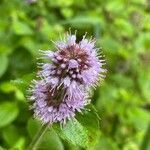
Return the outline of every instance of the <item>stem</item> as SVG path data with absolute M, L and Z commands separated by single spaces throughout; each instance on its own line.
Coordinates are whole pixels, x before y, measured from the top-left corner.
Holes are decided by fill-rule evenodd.
M 148 126 L 148 127 L 142 142 L 141 145 L 140 150 L 147 150 L 148 149 L 148 145 L 150 140 L 150 133 L 149 135 L 150 131 L 150 122 Z
M 42 126 L 40 130 L 39 130 L 35 136 L 27 149 L 28 150 L 37 150 L 37 148 L 40 143 L 42 139 L 42 138 L 47 130 L 49 126 L 49 124 L 46 124 Z

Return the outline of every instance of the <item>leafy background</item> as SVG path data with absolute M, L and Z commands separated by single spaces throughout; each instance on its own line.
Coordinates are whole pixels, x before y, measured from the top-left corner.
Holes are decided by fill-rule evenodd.
M 90 150 L 146 150 L 150 149 L 150 119 L 149 115 L 150 107 L 150 17 L 150 0 L 57 0 L 0 0 L 0 150 L 11 149 L 25 150 L 31 141 L 33 136 L 41 126 L 40 123 L 32 118 L 32 113 L 29 109 L 29 105 L 26 99 L 26 90 L 37 69 L 36 64 L 39 49 L 53 49 L 53 44 L 49 41 L 52 39 L 54 40 L 59 38 L 59 34 L 63 34 L 71 27 L 73 32 L 76 28 L 78 31 L 78 39 L 81 39 L 82 35 L 87 31 L 89 36 L 93 36 L 97 38 L 97 46 L 102 47 L 104 53 L 106 58 L 108 74 L 105 82 L 94 91 L 92 98 L 92 105 L 89 106 L 91 111 L 86 110 L 83 115 L 79 114 L 75 122 L 71 121 L 62 129 L 56 123 L 52 129 L 47 132 L 39 149 L 48 150 L 81 150 L 85 149 Z

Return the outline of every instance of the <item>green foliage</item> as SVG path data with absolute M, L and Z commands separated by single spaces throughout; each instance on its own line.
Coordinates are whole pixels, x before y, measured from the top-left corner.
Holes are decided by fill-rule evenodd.
M 95 144 L 97 139 L 100 134 L 98 131 L 99 127 L 99 120 L 97 115 L 94 109 L 92 109 L 93 107 L 91 106 L 91 112 L 88 111 L 84 112 L 84 115 L 78 114 L 77 119 L 78 120 L 72 120 L 68 121 L 68 123 L 62 127 L 61 128 L 57 125 L 54 126 L 54 128 L 58 134 L 63 139 L 73 144 L 74 145 L 78 145 L 84 148 L 91 149 Z
M 40 148 L 43 149 L 47 149 L 51 148 L 51 150 L 64 150 L 64 147 L 60 139 L 56 133 L 55 130 L 51 129 L 50 128 L 44 136 L 42 142 L 39 147 L 40 150 Z M 27 129 L 31 139 L 34 137 L 34 136 L 38 131 L 41 127 L 41 124 L 35 120 L 34 120 L 30 118 L 27 125 Z
M 73 120 L 69 121 L 62 129 L 57 129 L 58 131 L 58 133 L 63 139 L 68 141 L 69 142 L 70 142 L 75 145 L 79 145 L 83 147 L 86 147 L 88 143 L 87 144 L 88 139 L 87 130 L 85 129 L 84 128 L 77 120 Z
M 3 102 L 5 103 L 1 103 L 0 108 L 0 118 L 1 122 L 0 123 L 0 127 L 3 127 L 9 124 L 14 121 L 17 117 L 18 113 L 18 109 L 16 105 L 16 104 L 9 102 Z
M 87 31 L 87 37 L 94 36 L 97 40 L 97 46 L 102 48 L 106 58 L 106 67 L 108 71 L 106 79 L 103 84 L 94 91 L 92 97 L 92 105 L 88 106 L 82 114 L 76 114 L 76 121 L 68 121 L 66 125 L 62 128 L 57 124 L 52 127 L 45 135 L 39 149 L 48 150 L 79 150 L 83 149 L 92 150 L 148 150 L 150 146 L 149 142 L 150 119 L 149 115 L 150 107 L 150 68 L 149 70 L 150 62 L 150 4 L 148 0 L 108 0 L 104 1 L 100 0 L 38 0 L 34 3 L 30 4 L 25 0 L 1 0 L 0 3 L 0 91 L 0 150 L 12 149 L 25 150 L 35 134 L 39 129 L 41 125 L 36 119 L 31 119 L 32 113 L 29 109 L 29 103 L 27 99 L 27 90 L 38 69 L 36 66 L 39 49 L 49 49 L 54 50 L 54 45 L 49 41 L 59 39 L 59 34 L 65 33 L 71 26 L 73 33 L 76 28 L 78 39 L 81 39 L 83 34 Z
M 1 64 L 0 65 L 0 69 L 1 67 L 0 72 L 0 77 L 4 74 L 8 66 L 8 60 L 7 56 L 3 55 L 0 55 Z

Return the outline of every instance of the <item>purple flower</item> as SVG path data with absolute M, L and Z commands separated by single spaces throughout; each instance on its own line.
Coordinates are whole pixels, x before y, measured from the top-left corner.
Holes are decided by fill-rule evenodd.
M 40 63 L 41 70 L 38 72 L 39 80 L 34 80 L 32 85 L 31 92 L 30 100 L 33 101 L 33 105 L 31 106 L 34 111 L 34 116 L 39 119 L 44 123 L 52 123 L 56 122 L 65 123 L 69 119 L 74 118 L 76 111 L 81 112 L 84 108 L 90 101 L 88 92 L 91 87 L 95 87 L 100 79 L 104 78 L 104 74 L 107 70 L 103 69 L 104 60 L 99 59 L 98 54 L 98 49 L 95 48 L 95 40 L 87 40 L 84 35 L 83 38 L 78 44 L 76 41 L 76 35 L 69 35 L 67 34 L 64 41 L 59 41 L 55 43 L 56 48 L 57 46 L 57 51 L 53 52 L 49 50 L 41 51 L 43 58 L 47 60 L 47 63 Z
M 74 118 L 76 110 L 80 112 L 83 109 L 85 105 L 89 103 L 89 101 L 88 96 L 86 92 L 82 87 L 77 87 L 79 86 L 75 85 L 72 83 L 69 88 L 65 88 L 62 86 L 55 88 L 57 89 L 51 87 L 51 85 L 46 83 L 44 80 L 40 80 L 36 81 L 34 80 L 33 82 L 32 95 L 30 98 L 31 101 L 33 101 L 32 109 L 34 109 L 34 116 L 39 119 L 44 123 L 51 123 L 57 122 L 66 123 L 66 120 Z
M 48 82 L 52 82 L 50 80 L 56 79 L 56 78 L 60 81 L 56 84 L 64 84 L 64 80 L 66 83 L 66 78 L 68 81 L 66 86 L 70 86 L 68 85 L 73 81 L 74 81 L 81 84 L 85 86 L 95 86 L 98 82 L 100 78 L 101 80 L 104 76 L 105 78 L 104 74 L 107 70 L 103 69 L 104 61 L 105 60 L 99 60 L 98 54 L 98 50 L 95 46 L 95 41 L 93 40 L 86 40 L 84 35 L 83 38 L 79 43 L 76 43 L 76 36 L 74 35 L 67 35 L 64 41 L 60 41 L 56 42 L 56 47 L 59 49 L 55 52 L 49 51 L 41 51 L 43 54 L 45 59 L 50 60 L 51 60 L 52 64 L 44 64 L 42 67 L 43 70 L 39 73 L 42 76 L 47 79 L 47 77 L 51 76 L 51 79 L 49 78 Z

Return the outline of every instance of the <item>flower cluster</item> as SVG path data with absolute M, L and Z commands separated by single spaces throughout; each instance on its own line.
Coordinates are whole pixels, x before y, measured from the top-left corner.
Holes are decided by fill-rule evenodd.
M 84 35 L 80 42 L 76 43 L 76 35 L 71 35 L 67 34 L 64 39 L 55 43 L 56 49 L 58 50 L 54 52 L 49 50 L 41 51 L 42 57 L 48 61 L 45 63 L 41 63 L 40 66 L 41 70 L 38 72 L 39 80 L 34 80 L 32 86 L 32 93 L 29 99 L 33 101 L 32 109 L 34 109 L 34 113 L 35 117 L 39 118 L 43 123 L 51 123 L 58 122 L 65 123 L 67 119 L 75 118 L 75 112 L 77 111 L 81 112 L 84 107 L 90 102 L 88 91 L 89 87 L 95 87 L 100 79 L 104 78 L 105 69 L 101 68 L 104 64 L 104 60 L 100 59 L 102 55 L 98 56 L 98 49 L 95 48 L 95 40 L 87 40 Z

